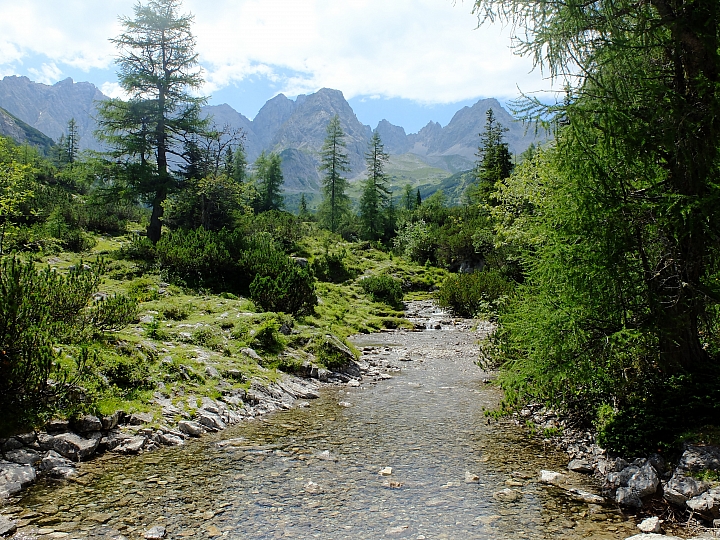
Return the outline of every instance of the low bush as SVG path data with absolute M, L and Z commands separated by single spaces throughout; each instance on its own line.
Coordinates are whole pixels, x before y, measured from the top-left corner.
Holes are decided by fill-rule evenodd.
M 447 309 L 458 316 L 471 318 L 481 313 L 490 313 L 496 311 L 502 303 L 512 292 L 514 288 L 513 284 L 505 279 L 499 272 L 492 270 L 465 274 L 458 274 L 448 277 L 435 294 L 435 302 L 442 308 Z
M 356 277 L 357 273 L 346 264 L 347 252 L 344 250 L 336 253 L 329 253 L 316 257 L 311 266 L 314 274 L 318 280 L 333 283 L 342 283 Z
M 387 275 L 383 275 L 377 276 L 373 275 L 364 278 L 359 281 L 360 285 L 366 293 L 373 301 L 384 302 L 394 307 L 398 307 L 402 304 L 403 294 L 401 281 Z

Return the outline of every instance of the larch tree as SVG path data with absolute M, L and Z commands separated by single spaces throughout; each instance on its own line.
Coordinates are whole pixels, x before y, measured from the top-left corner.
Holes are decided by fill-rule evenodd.
M 389 155 L 385 152 L 383 143 L 377 131 L 375 131 L 369 143 L 365 157 L 367 169 L 367 178 L 363 184 L 363 189 L 360 204 L 360 216 L 361 230 L 364 237 L 369 240 L 377 240 L 383 237 L 385 233 L 385 210 L 387 206 L 390 192 L 387 186 L 388 179 L 385 168 L 389 160 Z
M 320 152 L 320 169 L 324 174 L 322 181 L 323 187 L 323 199 L 318 210 L 318 215 L 320 223 L 331 231 L 336 232 L 344 216 L 350 211 L 350 200 L 346 193 L 347 181 L 343 174 L 349 172 L 349 162 L 344 133 L 341 126 L 339 116 L 335 115 L 328 124 L 326 137 Z
M 528 114 L 542 114 L 556 126 L 557 141 L 552 154 L 553 186 L 535 219 L 542 242 L 537 246 L 525 289 L 526 301 L 516 304 L 502 331 L 507 355 L 505 383 L 521 396 L 546 399 L 573 406 L 610 407 L 618 419 L 625 407 L 646 406 L 660 390 L 692 380 L 717 380 L 720 355 L 718 306 L 720 302 L 720 222 L 716 219 L 720 195 L 720 92 L 720 3 L 716 0 L 595 0 L 476 0 L 475 9 L 482 21 L 503 20 L 515 28 L 516 48 L 568 87 L 566 100 L 550 108 L 532 98 L 526 102 Z
M 161 235 L 164 202 L 175 183 L 172 167 L 183 159 L 183 143 L 190 135 L 203 132 L 207 122 L 200 117 L 200 108 L 206 102 L 205 98 L 195 96 L 192 91 L 200 87 L 203 81 L 195 51 L 195 39 L 191 31 L 193 15 L 180 13 L 181 4 L 180 0 L 151 0 L 146 3 L 138 3 L 134 8 L 134 18 L 120 17 L 124 32 L 112 41 L 118 49 L 117 63 L 119 83 L 129 100 L 111 99 L 98 103 L 99 138 L 110 146 L 112 158 L 124 161 L 130 171 L 127 177 L 132 189 L 150 204 L 152 211 L 146 235 L 153 242 L 157 242 Z

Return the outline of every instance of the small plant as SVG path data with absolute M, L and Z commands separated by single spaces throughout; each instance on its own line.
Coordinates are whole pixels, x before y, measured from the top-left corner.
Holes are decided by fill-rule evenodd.
M 254 336 L 251 343 L 254 348 L 262 351 L 272 353 L 279 353 L 285 348 L 285 341 L 283 337 L 279 332 L 279 325 L 275 319 L 268 319 L 250 333 Z
M 177 321 L 181 321 L 185 319 L 190 315 L 191 311 L 190 307 L 186 304 L 174 303 L 173 304 L 165 305 L 162 309 L 162 313 L 165 318 L 171 320 Z
M 377 276 L 373 275 L 364 278 L 359 281 L 360 285 L 373 301 L 384 302 L 394 307 L 400 307 L 402 302 L 403 296 L 402 286 L 400 281 L 388 275 L 383 275 Z

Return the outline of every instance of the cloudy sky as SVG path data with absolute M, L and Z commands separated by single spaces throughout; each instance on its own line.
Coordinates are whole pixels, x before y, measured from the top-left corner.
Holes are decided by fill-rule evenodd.
M 495 97 L 504 102 L 517 98 L 520 89 L 525 92 L 548 91 L 550 84 L 527 58 L 515 57 L 510 48 L 510 29 L 499 26 L 478 27 L 470 0 L 183 0 L 183 11 L 195 14 L 194 32 L 206 83 L 204 93 L 211 96 L 211 104 L 227 103 L 251 119 L 268 99 L 281 92 L 290 98 L 326 87 L 342 90 L 361 121 L 374 127 L 382 117 L 414 133 L 432 119 L 446 125 L 455 111 L 484 97 Z M 115 49 L 109 40 L 123 31 L 117 16 L 132 16 L 135 0 L 0 0 L 0 76 L 25 75 L 35 81 L 51 84 L 71 76 L 76 81 L 91 81 L 109 95 L 118 93 L 114 62 Z

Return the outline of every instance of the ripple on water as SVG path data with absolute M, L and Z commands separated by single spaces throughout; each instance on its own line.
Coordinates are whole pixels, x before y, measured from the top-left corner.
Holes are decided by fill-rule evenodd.
M 509 423 L 488 423 L 483 410 L 497 403 L 497 390 L 482 384 L 483 375 L 473 363 L 476 356 L 475 333 L 451 326 L 442 332 L 390 333 L 357 337 L 356 345 L 390 347 L 383 358 L 405 356 L 424 360 L 406 362 L 392 380 L 355 387 L 328 387 L 311 407 L 278 413 L 177 448 L 168 448 L 134 458 L 107 456 L 83 465 L 78 483 L 41 483 L 27 491 L 19 503 L 17 514 L 25 531 L 29 526 L 43 533 L 43 538 L 139 538 L 153 525 L 165 525 L 169 538 L 287 538 L 356 539 L 394 538 L 533 539 L 577 538 L 618 539 L 633 535 L 633 525 L 612 509 L 575 502 L 556 489 L 538 485 L 535 480 L 541 468 L 564 468 L 564 456 L 548 453 Z

